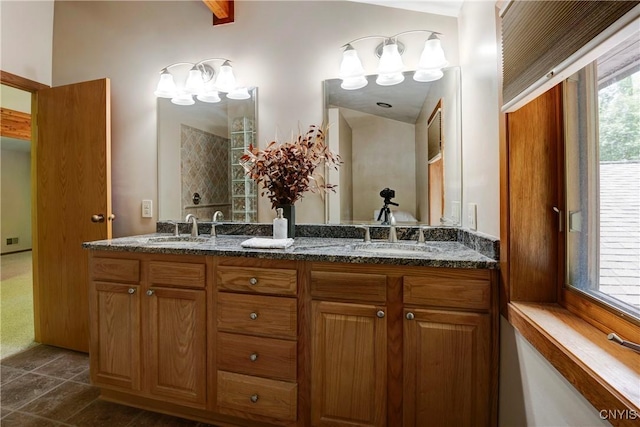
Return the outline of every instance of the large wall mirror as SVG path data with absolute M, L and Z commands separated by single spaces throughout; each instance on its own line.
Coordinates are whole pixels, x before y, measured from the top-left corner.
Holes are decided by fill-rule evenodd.
M 375 83 L 375 76 L 368 76 L 369 85 L 357 90 L 345 90 L 340 87 L 341 79 L 326 80 L 324 84 L 327 120 L 330 125 L 328 141 L 332 149 L 339 152 L 344 163 L 329 179 L 338 185 L 337 192 L 328 198 L 328 223 L 380 223 L 379 212 L 385 201 L 381 193 L 386 188 L 393 190 L 391 201 L 399 206 L 389 205 L 398 223 L 434 225 L 460 225 L 462 192 L 461 90 L 459 66 L 444 69 L 444 76 L 437 81 L 426 83 L 414 82 L 411 73 L 406 73 L 404 82 L 393 86 L 380 86 Z
M 246 100 L 234 100 L 223 97 L 220 103 L 205 103 L 197 101 L 194 105 L 188 106 L 175 105 L 167 98 L 158 98 L 158 220 L 183 220 L 188 213 L 194 214 L 199 220 L 210 221 L 215 211 L 222 211 L 225 221 L 257 222 L 257 193 L 255 183 L 244 175 L 244 171 L 239 164 L 239 159 L 248 145 L 256 141 L 257 89 L 249 90 L 251 97 Z

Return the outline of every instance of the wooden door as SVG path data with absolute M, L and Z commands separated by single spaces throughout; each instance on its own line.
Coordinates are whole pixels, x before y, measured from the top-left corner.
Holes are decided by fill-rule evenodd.
M 36 118 L 37 138 L 34 148 L 34 229 L 34 307 L 36 340 L 43 343 L 87 352 L 89 348 L 88 291 L 88 256 L 81 246 L 84 241 L 111 238 L 110 149 L 110 84 L 108 78 L 94 81 L 40 90 L 37 94 Z M 92 215 L 102 215 L 102 222 L 92 222 Z
M 428 425 L 447 427 L 490 426 L 491 399 L 490 380 L 491 353 L 490 334 L 490 316 L 486 314 L 448 311 L 405 309 L 404 334 L 404 427 L 414 427 Z
M 386 422 L 387 324 L 383 306 L 313 301 L 312 348 L 312 422 L 314 426 L 384 426 Z M 382 313 L 383 317 L 378 317 L 378 312 Z
M 151 393 L 185 405 L 203 407 L 206 402 L 206 381 L 207 377 L 206 354 L 206 298 L 204 290 L 177 289 L 154 287 L 149 289 L 144 297 L 148 306 L 148 313 L 146 317 L 148 324 L 146 348 L 149 364 L 148 368 Z
M 90 289 L 90 298 L 92 319 L 91 366 L 92 381 L 95 385 L 110 387 L 114 386 L 132 390 L 140 390 L 140 285 L 97 282 L 92 282 Z
M 428 163 L 428 177 L 429 183 L 428 187 L 429 201 L 429 225 L 434 226 L 441 226 L 441 219 L 444 215 L 444 181 L 443 158 L 441 155 Z

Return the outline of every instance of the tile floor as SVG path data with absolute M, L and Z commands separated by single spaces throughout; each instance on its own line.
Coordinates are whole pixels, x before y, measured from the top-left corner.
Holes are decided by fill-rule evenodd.
M 90 385 L 88 355 L 45 345 L 38 345 L 18 354 L 0 360 L 0 427 L 50 427 L 55 426 L 128 427 L 160 426 L 173 427 L 204 427 L 210 425 L 155 413 L 107 402 L 98 399 L 99 392 L 97 388 Z

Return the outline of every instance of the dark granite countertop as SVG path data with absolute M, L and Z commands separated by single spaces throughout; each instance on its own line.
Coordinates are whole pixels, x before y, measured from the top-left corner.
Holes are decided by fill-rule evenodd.
M 285 249 L 255 249 L 241 247 L 241 242 L 262 233 L 246 235 L 223 234 L 213 238 L 206 234 L 193 239 L 187 234 L 183 234 L 177 239 L 170 233 L 159 233 L 83 243 L 83 248 L 99 250 L 168 254 L 181 254 L 227 256 L 288 260 L 304 260 L 308 261 L 421 266 L 434 267 L 465 268 L 498 269 L 497 255 L 492 258 L 469 246 L 469 242 L 475 245 L 487 245 L 486 238 L 480 237 L 480 241 L 458 235 L 456 230 L 456 241 L 442 239 L 438 240 L 429 240 L 422 245 L 413 240 L 401 240 L 396 244 L 390 244 L 384 240 L 374 240 L 370 243 L 363 243 L 362 238 L 331 237 L 296 237 L 293 245 Z M 488 242 L 497 247 L 495 239 Z

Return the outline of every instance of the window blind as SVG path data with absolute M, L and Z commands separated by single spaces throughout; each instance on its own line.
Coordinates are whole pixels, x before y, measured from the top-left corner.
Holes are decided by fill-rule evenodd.
M 630 10 L 640 3 L 640 1 L 618 1 L 574 0 L 538 1 L 514 0 L 502 15 L 503 92 L 503 103 L 507 103 L 526 90 L 540 79 L 547 75 L 559 64 L 564 61 Z

